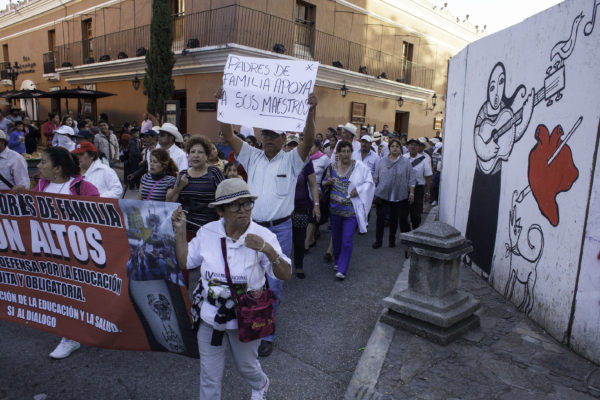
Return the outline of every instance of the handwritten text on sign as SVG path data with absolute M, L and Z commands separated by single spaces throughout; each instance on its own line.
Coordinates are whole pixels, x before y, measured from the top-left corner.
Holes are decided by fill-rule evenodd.
M 273 59 L 253 58 L 229 55 L 223 74 L 223 96 L 218 105 L 218 121 L 266 129 L 282 130 L 298 132 L 303 131 L 309 109 L 308 96 L 313 90 L 319 62 L 313 62 Z

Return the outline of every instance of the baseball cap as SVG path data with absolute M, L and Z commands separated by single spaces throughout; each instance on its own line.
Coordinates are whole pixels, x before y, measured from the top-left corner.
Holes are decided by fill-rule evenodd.
M 372 143 L 372 139 L 370 135 L 365 135 L 360 138 L 360 141 L 366 141 L 370 143 Z
M 91 131 L 86 129 L 81 129 L 83 130 L 79 130 L 75 135 L 75 137 L 83 138 L 89 140 L 93 140 L 94 136 L 94 135 Z
M 89 151 L 92 152 L 96 152 L 97 154 L 97 150 L 93 143 L 87 142 L 83 142 L 76 145 L 75 149 L 71 151 L 71 153 L 76 154 L 81 154 Z
M 291 143 L 294 142 L 297 144 L 299 144 L 299 137 L 297 135 L 293 134 L 292 134 L 288 136 L 287 135 L 286 144 L 287 145 Z
M 261 132 L 263 132 L 267 131 L 276 133 L 280 135 L 284 135 L 285 133 L 284 131 L 271 129 L 261 129 Z

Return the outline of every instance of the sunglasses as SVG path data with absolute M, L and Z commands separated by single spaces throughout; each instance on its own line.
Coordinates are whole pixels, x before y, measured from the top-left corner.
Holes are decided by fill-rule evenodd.
M 254 205 L 254 201 L 252 200 L 245 200 L 247 201 L 230 203 L 230 204 L 226 206 L 233 212 L 239 212 L 242 207 L 245 211 L 249 211 L 253 209 Z

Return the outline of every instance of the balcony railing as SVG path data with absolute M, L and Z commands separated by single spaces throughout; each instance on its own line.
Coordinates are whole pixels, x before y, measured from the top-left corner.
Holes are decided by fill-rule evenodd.
M 362 71 L 375 76 L 385 73 L 388 79 L 421 87 L 431 89 L 433 80 L 433 69 L 404 59 L 393 54 L 387 53 L 317 30 L 313 26 L 288 20 L 241 6 L 234 5 L 187 15 L 180 14 L 173 16 L 174 31 L 172 48 L 175 53 L 184 49 L 235 43 L 264 50 L 273 51 L 276 44 L 279 53 L 285 48 L 285 53 L 301 59 L 316 60 L 323 64 L 331 65 L 335 62 L 343 68 L 354 71 Z M 92 38 L 92 45 L 96 59 L 84 59 L 82 42 L 69 43 L 58 47 L 55 58 L 57 67 L 66 67 L 143 55 L 150 46 L 150 24 L 139 27 Z
M 11 62 L 0 62 L 0 80 L 10 80 L 11 78 L 8 73 L 8 70 L 11 64 L 9 63 Z
M 56 51 L 49 51 L 51 52 L 44 53 L 43 56 L 43 68 L 44 74 L 50 74 L 55 72 L 57 56 L 58 52 Z

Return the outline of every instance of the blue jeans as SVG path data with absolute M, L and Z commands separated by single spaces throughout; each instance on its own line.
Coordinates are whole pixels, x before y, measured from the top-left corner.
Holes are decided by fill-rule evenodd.
M 291 259 L 292 247 L 292 223 L 290 218 L 288 220 L 278 225 L 267 228 L 276 235 L 282 251 L 287 257 Z M 283 280 L 275 279 L 267 275 L 269 285 L 278 301 L 274 305 L 274 311 L 276 315 L 279 306 L 281 293 L 283 289 Z M 273 342 L 275 334 L 262 338 L 262 340 Z

